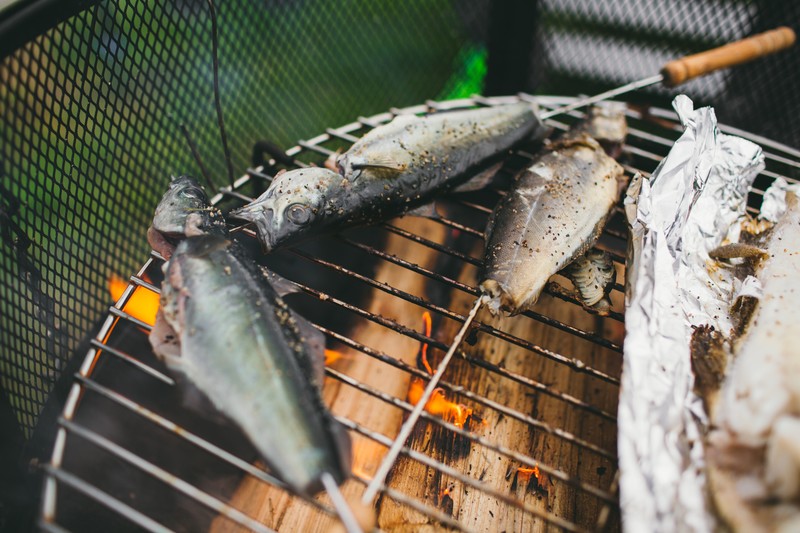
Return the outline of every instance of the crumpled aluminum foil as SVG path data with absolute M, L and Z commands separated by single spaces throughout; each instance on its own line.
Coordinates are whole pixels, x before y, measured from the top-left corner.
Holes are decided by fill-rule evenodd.
M 690 98 L 680 94 L 672 103 L 686 130 L 649 179 L 634 179 L 625 202 L 631 236 L 626 293 L 626 335 L 618 421 L 619 439 L 620 494 L 624 529 L 631 532 L 712 531 L 716 522 L 708 509 L 702 437 L 707 418 L 701 400 L 694 394 L 690 355 L 691 326 L 709 324 L 726 332 L 732 327 L 728 311 L 735 284 L 726 270 L 715 268 L 707 253 L 723 243 L 737 241 L 740 220 L 745 214 L 747 189 L 764 165 L 761 148 L 749 141 L 718 132 L 713 108 L 694 109 Z

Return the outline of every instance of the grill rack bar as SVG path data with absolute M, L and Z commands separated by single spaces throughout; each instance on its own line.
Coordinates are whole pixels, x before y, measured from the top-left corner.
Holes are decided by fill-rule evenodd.
M 75 380 L 89 390 L 94 391 L 152 421 L 165 429 L 169 429 L 179 434 L 194 444 L 264 481 L 279 487 L 286 487 L 281 482 L 210 443 L 183 430 L 177 425 L 131 400 L 102 386 L 79 374 Z M 608 504 L 615 502 L 613 494 L 581 481 L 558 469 L 541 462 L 533 460 L 520 453 L 492 443 L 485 438 L 465 430 L 423 411 L 422 417 L 427 421 L 468 439 L 486 448 L 502 454 L 528 467 L 537 467 L 549 476 L 603 500 Z M 558 429 L 507 408 L 473 393 L 469 393 L 472 399 L 493 407 L 506 415 L 528 423 L 539 429 L 585 447 L 614 462 L 615 456 Z M 400 399 L 386 395 L 330 368 L 326 368 L 327 375 L 408 412 L 414 409 L 412 405 Z M 149 330 L 150 326 L 136 319 L 120 309 L 114 308 L 113 314 L 138 326 Z M 449 466 L 432 460 L 428 464 L 447 474 Z M 431 339 L 411 330 L 408 330 L 423 341 Z M 470 478 L 461 475 L 458 479 L 466 484 L 471 484 Z M 98 341 L 97 346 L 103 350 L 114 349 Z M 329 332 L 325 328 L 315 325 L 320 331 Z M 334 514 L 331 509 L 320 508 L 330 514 Z M 311 503 L 319 505 L 315 500 L 305 500 Z M 517 506 L 520 510 L 527 511 L 526 507 Z M 556 516 L 555 525 L 561 522 Z M 337 341 L 346 337 L 339 335 Z M 458 387 L 450 386 L 454 391 Z
M 305 142 L 313 144 L 317 144 L 335 138 L 351 142 L 357 139 L 352 133 L 368 125 L 373 125 L 390 120 L 395 114 L 410 113 L 420 113 L 429 110 L 450 109 L 478 104 L 494 105 L 516 101 L 520 99 L 534 99 L 529 95 L 521 95 L 517 97 L 495 98 L 477 98 L 438 103 L 430 102 L 425 105 L 415 106 L 401 110 L 393 109 L 391 113 L 380 114 L 336 129 L 330 128 L 324 134 Z M 408 497 L 381 483 L 379 491 L 383 494 L 415 509 L 447 525 L 463 530 L 467 526 L 436 510 L 428 507 L 418 501 Z M 247 175 L 243 176 L 235 182 L 233 190 L 229 187 L 224 188 L 213 198 L 217 203 L 224 195 L 242 201 L 248 197 L 238 194 L 237 189 L 252 179 L 271 179 L 260 169 L 249 169 Z M 91 367 L 90 357 L 97 357 L 101 350 L 105 350 L 112 356 L 127 360 L 119 356 L 120 350 L 116 355 L 106 346 L 101 343 L 92 343 L 92 349 L 82 369 L 82 375 L 86 374 Z M 120 319 L 131 320 L 131 322 L 140 325 L 125 313 L 120 311 L 111 313 L 98 339 L 102 339 L 115 320 Z M 53 463 L 52 469 L 60 470 L 60 455 L 63 451 L 65 430 L 62 428 L 59 432 Z M 71 391 L 65 416 L 70 418 L 74 412 L 80 392 L 80 384 L 76 383 Z M 541 106 L 545 108 L 559 106 L 571 99 L 552 97 L 535 97 Z M 790 156 L 800 157 L 800 153 L 767 140 L 756 139 L 761 144 L 780 151 Z M 597 525 L 604 524 L 610 509 L 609 504 L 614 501 L 613 494 L 617 488 L 612 484 L 609 498 L 598 517 Z M 800 164 L 784 157 L 765 151 L 768 160 L 788 165 L 794 168 L 800 168 Z M 677 132 L 681 131 L 681 127 L 674 123 L 674 116 L 665 110 L 653 109 L 651 115 L 667 119 L 673 123 L 672 129 Z M 315 151 L 299 145 L 286 152 L 289 156 L 293 158 L 296 166 L 304 167 L 309 165 L 294 158 L 303 150 Z M 638 157 L 651 162 L 660 160 L 660 156 L 644 151 L 638 152 L 634 149 L 630 154 L 634 157 Z M 453 429 L 463 432 L 464 436 L 477 443 L 483 445 L 488 444 L 484 438 L 454 427 Z M 645 139 L 656 144 L 667 146 L 672 145 L 672 140 L 658 137 Z M 531 459 L 521 454 L 517 454 L 511 450 L 507 450 L 510 457 L 514 457 L 524 464 Z M 121 307 L 131 294 L 131 286 L 116 305 Z M 753 138 L 750 134 L 723 127 L 722 130 Z M 628 110 L 628 116 L 641 119 L 641 114 L 633 110 Z M 54 523 L 45 521 L 49 530 L 59 530 L 58 526 Z M 459 387 L 451 387 L 451 391 L 466 396 L 467 391 L 459 390 Z M 430 422 L 448 424 L 440 419 L 430 416 Z M 779 174 L 766 170 L 763 175 L 769 177 L 773 177 Z M 45 496 L 52 499 L 55 491 L 45 490 Z M 609 232 L 610 236 L 624 238 L 622 234 Z M 45 507 L 54 508 L 53 502 L 45 502 Z M 631 172 L 640 170 L 633 166 L 625 169 Z M 357 480 L 362 483 L 368 483 L 362 477 L 356 476 Z M 134 363 L 134 367 L 147 371 Z M 52 480 L 55 476 L 48 472 L 48 475 Z M 447 388 L 448 383 L 442 382 L 443 387 Z M 574 113 L 575 118 L 582 115 L 578 113 Z M 155 374 L 150 373 L 151 377 L 158 378 Z M 614 290 L 621 290 L 619 284 Z M 539 465 L 541 469 L 545 471 L 544 465 Z M 444 250 L 437 250 L 443 253 L 448 253 Z M 755 195 L 762 191 L 754 191 Z M 369 355 L 365 350 L 359 350 Z M 786 177 L 791 181 L 797 180 Z M 157 254 L 152 255 L 159 259 Z M 137 283 L 132 280 L 133 285 Z M 619 475 L 617 471 L 615 478 Z M 616 259 L 619 260 L 619 254 Z M 329 334 L 334 332 L 325 332 Z
M 593 452 L 613 462 L 617 462 L 615 455 L 569 433 L 553 427 L 546 423 L 473 393 L 462 394 L 505 415 Z M 541 462 L 528 459 L 520 459 L 518 452 L 512 452 L 515 459 L 531 467 L 537 466 L 546 473 L 574 487 L 585 491 L 607 501 L 613 499 L 607 492 L 576 479 L 564 472 Z M 383 393 L 365 385 L 354 379 L 331 368 L 325 368 L 326 375 L 410 413 L 415 407 L 401 399 Z M 421 416 L 426 420 L 495 451 L 510 456 L 509 451 L 492 443 L 481 437 L 438 418 L 423 412 Z M 124 405 L 143 415 L 148 410 L 129 400 Z M 434 340 L 408 329 L 409 336 L 419 337 L 421 342 Z M 129 320 L 138 325 L 138 321 L 123 311 L 117 310 L 121 318 Z M 316 328 L 325 333 L 330 331 L 313 323 Z M 75 376 L 79 382 L 86 383 L 86 378 Z M 150 330 L 149 326 L 145 324 L 145 329 Z M 347 338 L 339 334 L 338 338 Z M 451 384 L 450 389 L 457 389 Z
M 94 431 L 72 421 L 60 417 L 59 426 L 68 432 L 79 436 L 95 445 L 135 466 L 178 491 L 231 520 L 258 533 L 276 533 L 274 530 L 251 518 L 240 511 L 200 490 L 193 485 L 169 473 L 157 466 L 104 437 Z

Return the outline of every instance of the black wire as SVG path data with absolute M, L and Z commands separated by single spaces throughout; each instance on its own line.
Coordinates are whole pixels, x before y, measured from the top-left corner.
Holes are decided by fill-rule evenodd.
M 194 158 L 197 163 L 206 182 L 209 187 L 209 193 L 213 194 L 216 190 L 216 189 L 208 171 L 201 158 L 196 144 L 192 138 L 188 129 L 184 123 L 180 123 L 180 127 L 185 137 Z
M 220 98 L 218 66 L 218 30 L 217 25 L 216 12 L 213 0 L 208 0 L 212 26 L 212 46 L 214 87 L 215 103 L 218 122 L 227 168 L 230 185 L 232 189 L 234 185 L 234 175 L 230 151 L 228 147 L 226 131 L 224 125 L 223 115 Z

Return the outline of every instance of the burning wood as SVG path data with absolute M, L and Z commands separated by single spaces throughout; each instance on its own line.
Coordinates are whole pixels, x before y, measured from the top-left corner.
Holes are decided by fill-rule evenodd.
M 436 388 L 424 409 L 430 413 L 438 416 L 460 428 L 464 427 L 473 418 L 473 409 L 463 404 L 459 404 L 446 399 L 443 388 Z M 412 378 L 409 388 L 407 398 L 411 404 L 416 405 L 422 396 L 425 389 L 425 382 L 419 378 Z M 423 342 L 420 347 L 418 360 L 430 375 L 434 373 L 427 357 L 428 343 Z M 430 338 L 432 330 L 432 319 L 430 313 L 426 311 L 422 314 L 424 334 Z

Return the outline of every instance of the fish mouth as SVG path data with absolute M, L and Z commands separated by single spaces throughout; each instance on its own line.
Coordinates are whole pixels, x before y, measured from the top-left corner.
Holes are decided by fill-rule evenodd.
M 273 225 L 274 212 L 272 208 L 267 208 L 257 204 L 251 204 L 229 212 L 229 216 L 235 219 L 247 221 L 255 225 L 258 238 L 265 253 L 273 250 L 275 246 L 274 230 Z

